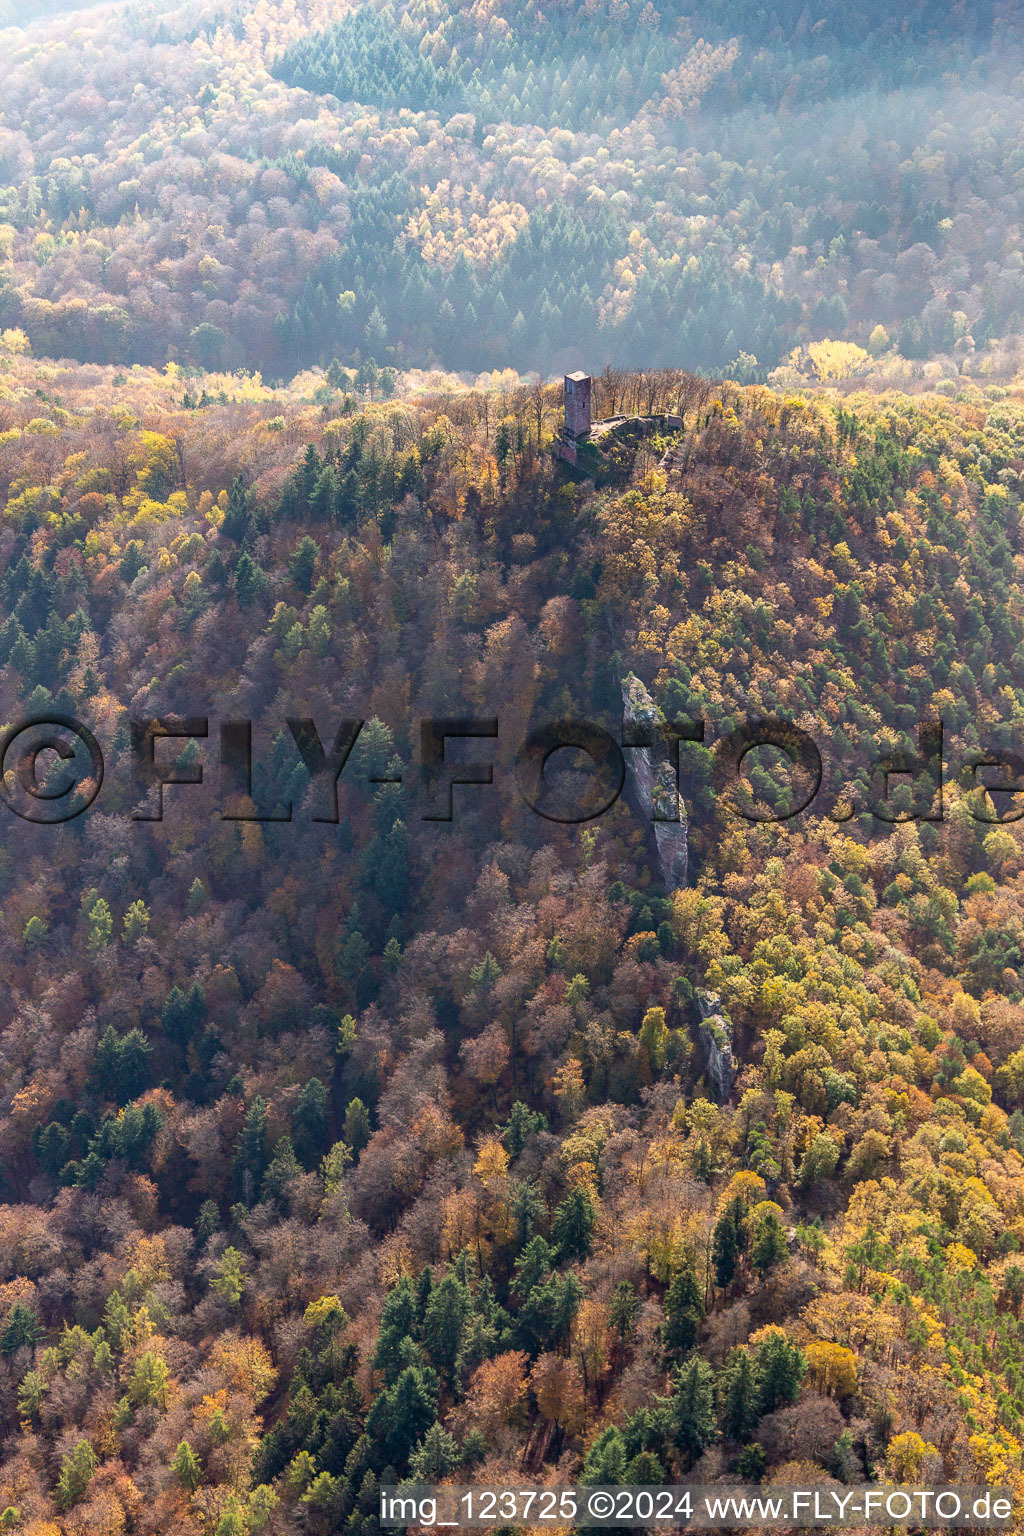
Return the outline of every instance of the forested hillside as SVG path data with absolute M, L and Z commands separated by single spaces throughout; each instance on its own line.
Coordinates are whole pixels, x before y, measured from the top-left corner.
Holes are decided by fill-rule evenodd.
M 598 380 L 598 409 L 677 410 L 684 428 L 609 448 L 594 480 L 575 479 L 550 454 L 559 394 L 537 386 L 359 399 L 349 380 L 277 393 L 136 370 L 43 367 L 9 352 L 0 439 L 1 719 L 60 708 L 90 724 L 108 760 L 102 794 L 74 822 L 46 828 L 5 816 L 0 875 L 0 1159 L 0 1512 L 3 1528 L 32 1534 L 372 1532 L 378 1483 L 406 1476 L 657 1482 L 664 1478 L 1021 1483 L 1024 1263 L 1024 843 L 952 770 L 969 752 L 1005 746 L 1024 708 L 1023 396 L 995 388 L 966 400 L 788 396 L 676 374 Z M 661 885 L 651 827 L 626 801 L 578 827 L 542 820 L 515 793 L 509 762 L 530 725 L 576 715 L 620 734 L 630 673 L 672 719 L 704 719 L 705 743 L 681 748 L 690 842 L 687 884 Z M 714 786 L 711 753 L 736 722 L 764 713 L 803 725 L 825 757 L 824 789 L 810 810 L 782 824 L 741 819 Z M 471 749 L 496 765 L 494 785 L 457 789 L 453 822 L 424 821 L 419 721 L 462 714 L 500 717 L 500 737 Z M 210 716 L 210 737 L 169 748 L 205 781 L 166 790 L 164 822 L 134 821 L 128 721 L 171 713 Z M 932 821 L 929 785 L 893 791 L 898 826 L 869 815 L 869 765 L 884 752 L 915 750 L 918 720 L 945 720 L 945 821 Z M 367 721 L 339 781 L 337 823 L 314 793 L 286 720 L 312 716 L 327 748 L 342 719 Z M 218 722 L 253 720 L 253 796 L 275 823 L 221 819 Z M 793 794 L 766 751 L 746 761 L 756 814 Z
M 260 367 L 268 378 L 327 363 L 552 370 L 578 361 L 715 370 L 758 381 L 799 347 L 828 340 L 858 346 L 851 368 L 874 364 L 891 381 L 1013 375 L 1021 338 L 1019 165 L 1024 137 L 1020 8 L 1007 3 L 820 6 L 709 3 L 696 12 L 674 0 L 589 0 L 585 5 L 530 7 L 489 0 L 443 9 L 421 1 L 339 6 L 320 0 L 153 4 L 123 0 L 10 34 L 0 128 L 0 322 L 25 329 L 37 353 L 103 363 L 191 361 L 205 368 Z
M 397 1481 L 1005 1485 L 1024 1497 L 1024 820 L 1013 785 L 1024 705 L 1023 27 L 1010 0 L 821 2 L 385 0 L 0 0 L 0 1287 L 0 1531 L 42 1536 L 376 1536 L 379 1486 Z M 15 813 L 60 802 L 68 760 L 19 758 L 19 721 L 80 720 L 103 755 L 80 815 L 46 826 Z M 531 780 L 527 738 L 554 721 L 585 721 L 622 746 L 624 794 L 604 796 L 585 754 L 556 753 L 554 788 Z M 561 391 L 544 378 L 583 365 L 593 372 L 595 415 L 621 422 L 560 460 Z M 151 744 L 167 785 L 147 784 L 139 722 L 178 720 L 182 734 Z M 801 762 L 742 733 L 765 717 Z M 671 794 L 665 723 L 676 731 L 681 813 Z M 462 720 L 480 734 L 441 742 L 428 723 Z

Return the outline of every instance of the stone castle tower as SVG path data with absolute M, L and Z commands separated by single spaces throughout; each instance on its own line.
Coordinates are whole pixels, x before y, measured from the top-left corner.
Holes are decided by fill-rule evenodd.
M 567 438 L 578 439 L 589 434 L 592 423 L 591 391 L 592 381 L 590 376 L 582 372 L 576 372 L 564 376 L 564 434 Z
M 564 376 L 564 423 L 562 439 L 558 447 L 558 456 L 574 466 L 577 461 L 577 442 L 589 435 L 592 425 L 591 376 L 579 371 Z

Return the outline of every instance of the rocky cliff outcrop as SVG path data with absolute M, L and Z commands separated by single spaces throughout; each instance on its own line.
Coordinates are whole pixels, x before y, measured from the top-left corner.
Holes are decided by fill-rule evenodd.
M 656 745 L 628 748 L 626 792 L 631 804 L 650 831 L 659 878 L 668 892 L 685 886 L 688 862 L 688 826 L 686 808 L 677 788 L 676 777 L 665 746 L 657 734 L 665 719 L 643 682 L 631 673 L 623 680 L 624 724 L 623 741 L 628 742 L 631 736 L 648 736 Z M 698 989 L 695 997 L 700 1017 L 698 1036 L 704 1058 L 706 1074 L 720 1103 L 730 1097 L 736 1074 L 731 1026 L 715 993 Z
M 655 742 L 654 747 L 635 747 L 626 750 L 627 770 L 626 792 L 631 804 L 650 830 L 659 878 L 668 892 L 685 885 L 688 865 L 688 824 L 685 804 L 678 794 L 675 773 L 668 759 L 666 745 L 658 738 L 658 730 L 665 720 L 642 681 L 631 672 L 622 682 L 624 710 L 624 740 L 629 741 L 631 731 L 647 733 Z M 675 819 L 655 820 L 655 815 Z
M 707 1075 L 714 1088 L 719 1102 L 724 1102 L 729 1098 L 736 1075 L 736 1067 L 732 1049 L 731 1026 L 722 1010 L 719 997 L 711 991 L 697 990 L 696 997 L 700 1018 L 698 1033 L 704 1055 Z

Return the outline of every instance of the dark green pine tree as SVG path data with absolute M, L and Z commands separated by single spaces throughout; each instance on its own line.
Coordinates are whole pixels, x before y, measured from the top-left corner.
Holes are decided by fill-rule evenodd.
M 624 1470 L 626 1463 L 626 1454 L 622 1432 L 617 1426 L 609 1426 L 598 1435 L 587 1453 L 580 1476 L 580 1483 L 584 1486 L 605 1486 L 624 1483 Z
M 350 467 L 342 477 L 336 501 L 337 518 L 342 525 L 350 526 L 356 523 L 361 509 L 360 502 L 360 482 L 358 472 Z
M 243 1125 L 236 1142 L 233 1160 L 233 1170 L 236 1193 L 245 1204 L 252 1205 L 258 1193 L 269 1162 L 267 1142 L 267 1103 L 262 1097 L 256 1096 L 248 1108 Z
M 147 1087 L 149 1058 L 152 1048 L 144 1033 L 136 1027 L 119 1037 L 112 1025 L 108 1025 L 96 1048 L 93 1070 L 93 1078 L 100 1093 L 122 1105 L 137 1097 Z
M 70 1132 L 57 1121 L 52 1121 L 43 1128 L 38 1128 L 34 1140 L 36 1157 L 40 1165 L 51 1178 L 56 1178 L 70 1158 L 71 1137 Z
M 609 1320 L 612 1328 L 618 1335 L 619 1339 L 623 1341 L 632 1334 L 639 1309 L 639 1299 L 635 1288 L 629 1280 L 622 1280 L 616 1285 L 611 1298 L 609 1309 Z
M 415 1285 L 416 1301 L 416 1323 L 421 1332 L 427 1308 L 433 1289 L 433 1275 L 429 1266 L 425 1266 L 418 1277 Z
M 672 1393 L 668 1401 L 668 1426 L 673 1442 L 690 1466 L 717 1437 L 714 1397 L 714 1374 L 710 1366 L 698 1356 L 694 1356 L 675 1373 Z
M 166 998 L 161 1016 L 164 1034 L 183 1050 L 187 1048 L 205 1014 L 205 1000 L 203 992 L 198 982 L 194 982 L 187 993 L 176 985 L 172 987 Z
M 745 1211 L 742 1199 L 736 1196 L 728 1205 L 716 1224 L 712 1236 L 712 1258 L 716 1284 L 725 1290 L 731 1283 L 746 1245 Z
M 756 1483 L 761 1481 L 767 1462 L 767 1456 L 763 1446 L 755 1441 L 744 1448 L 737 1459 L 735 1467 L 736 1475 L 741 1483 Z
M 367 1418 L 367 1431 L 380 1442 L 388 1460 L 397 1467 L 404 1467 L 413 1449 L 424 1437 L 436 1418 L 438 1395 L 438 1384 L 435 1372 L 428 1367 L 408 1365 L 403 1369 L 394 1384 L 377 1397 Z
M 385 1300 L 378 1330 L 377 1344 L 371 1361 L 373 1368 L 382 1371 L 388 1384 L 395 1380 L 402 1366 L 402 1343 L 412 1336 L 416 1328 L 416 1297 L 411 1280 L 407 1275 L 402 1275 Z
M 761 1277 L 765 1275 L 788 1256 L 788 1247 L 782 1225 L 776 1212 L 769 1210 L 761 1217 L 756 1226 L 751 1251 L 751 1264 Z
M 189 1493 L 194 1493 L 200 1484 L 202 1477 L 202 1466 L 200 1460 L 187 1440 L 182 1440 L 178 1445 L 171 1463 L 171 1468 L 179 1482 Z
M 595 1207 L 588 1191 L 581 1186 L 576 1186 L 556 1208 L 552 1232 L 553 1241 L 561 1263 L 584 1259 L 590 1251 L 596 1219 Z
M 723 1434 L 730 1440 L 745 1441 L 756 1426 L 760 1416 L 760 1387 L 751 1357 L 745 1349 L 739 1348 L 733 1350 L 718 1382 L 719 1422 Z
M 120 1057 L 120 1039 L 113 1025 L 108 1025 L 97 1044 L 93 1062 L 92 1077 L 100 1093 L 105 1097 L 115 1097 L 115 1085 Z
M 645 1450 L 641 1452 L 627 1463 L 622 1480 L 627 1486 L 648 1486 L 666 1483 L 667 1477 L 663 1463 L 654 1452 Z
M 289 562 L 289 568 L 292 579 L 301 592 L 307 594 L 311 591 L 316 562 L 320 555 L 320 546 L 310 536 L 305 536 L 291 556 Z
M 220 1213 L 216 1202 L 212 1200 L 205 1200 L 202 1205 L 193 1227 L 197 1244 L 202 1247 L 221 1226 Z
M 447 1275 L 432 1291 L 426 1306 L 423 1325 L 423 1342 L 428 1356 L 447 1386 L 451 1387 L 454 1383 L 465 1324 L 472 1309 L 471 1296 L 467 1286 L 452 1275 Z
M 288 505 L 282 508 L 285 514 L 302 522 L 311 516 L 313 498 L 322 467 L 322 463 L 314 445 L 310 443 L 286 490 L 285 499 Z
M 693 1269 L 687 1259 L 682 1265 L 670 1283 L 664 1302 L 665 1318 L 662 1333 L 662 1338 L 666 1354 L 677 1359 L 687 1354 L 695 1346 L 698 1327 L 704 1311 L 701 1295 Z
M 315 521 L 322 522 L 333 521 L 337 515 L 340 487 L 338 475 L 333 465 L 328 464 L 323 467 L 319 474 L 310 499 L 310 515 Z
M 374 796 L 374 836 L 365 850 L 360 867 L 360 885 L 379 899 L 386 912 L 394 915 L 405 910 L 411 893 L 410 872 L 410 841 L 405 821 L 401 815 L 401 792 L 395 785 L 383 785 Z
M 35 1312 L 21 1301 L 16 1301 L 8 1313 L 0 1334 L 0 1354 L 7 1356 L 13 1355 L 21 1346 L 31 1346 L 44 1337 L 44 1331 Z
M 116 1072 L 116 1085 L 119 1102 L 124 1103 L 135 1098 L 145 1090 L 149 1080 L 149 1060 L 152 1050 L 152 1046 L 142 1031 L 136 1027 L 128 1031 L 120 1040 L 119 1057 Z
M 453 1436 L 436 1421 L 428 1430 L 410 1460 L 410 1474 L 415 1481 L 427 1485 L 437 1484 L 453 1470 L 459 1459 L 459 1449 Z
M 327 1150 L 330 1116 L 329 1093 L 320 1078 L 314 1077 L 309 1079 L 303 1087 L 291 1116 L 292 1140 L 296 1155 L 306 1171 L 315 1168 Z
M 273 1155 L 260 1186 L 259 1194 L 261 1200 L 280 1199 L 289 1185 L 302 1175 L 303 1170 L 295 1154 L 294 1147 L 290 1136 L 286 1135 L 281 1137 L 275 1145 Z
M 667 1431 L 668 1399 L 657 1399 L 654 1406 L 646 1406 L 636 1410 L 624 1424 L 623 1433 L 627 1458 L 632 1459 L 644 1452 L 660 1452 L 664 1447 Z
M 532 1180 L 527 1179 L 518 1184 L 514 1190 L 512 1201 L 512 1209 L 516 1224 L 516 1244 L 519 1249 L 524 1249 L 530 1241 L 537 1221 L 543 1210 L 543 1204 L 535 1184 Z
M 562 1275 L 552 1275 L 531 1289 L 519 1312 L 517 1320 L 518 1333 L 523 1345 L 529 1353 L 556 1349 L 568 1336 L 583 1294 L 583 1288 L 577 1276 L 572 1272 Z
M 235 587 L 237 602 L 242 609 L 253 606 L 266 592 L 268 585 L 266 574 L 244 549 L 238 560 L 235 571 Z
M 548 1128 L 544 1115 L 533 1111 L 524 1103 L 518 1100 L 512 1105 L 508 1120 L 500 1132 L 510 1156 L 514 1159 L 520 1156 L 526 1144 L 535 1134 Z
M 215 548 L 206 561 L 204 566 L 205 574 L 209 583 L 217 587 L 223 586 L 227 579 L 228 569 L 220 548 Z
M 795 1401 L 807 1369 L 807 1360 L 801 1351 L 780 1328 L 774 1331 L 761 1341 L 756 1358 L 756 1369 L 760 1384 L 760 1410 L 762 1414 L 770 1413 L 777 1407 Z
M 241 475 L 237 475 L 228 494 L 228 505 L 221 526 L 222 534 L 240 544 L 252 531 L 253 515 L 253 497 L 251 491 L 247 490 Z
M 522 1297 L 528 1296 L 531 1291 L 545 1279 L 553 1266 L 553 1258 L 551 1247 L 543 1237 L 538 1234 L 530 1239 L 515 1262 L 513 1286 L 516 1292 Z

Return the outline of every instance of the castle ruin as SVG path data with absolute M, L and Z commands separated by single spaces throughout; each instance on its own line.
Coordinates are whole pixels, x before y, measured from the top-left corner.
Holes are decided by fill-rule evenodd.
M 592 378 L 581 370 L 564 376 L 564 423 L 562 440 L 559 449 L 559 457 L 574 465 L 577 458 L 577 442 L 587 437 L 590 433 L 592 425 Z
M 580 371 L 564 375 L 564 420 L 562 436 L 557 445 L 558 457 L 573 467 L 577 465 L 580 446 L 586 443 L 599 447 L 604 441 L 622 433 L 647 434 L 655 430 L 674 432 L 681 431 L 685 424 L 684 416 L 676 413 L 663 411 L 650 414 L 617 414 L 594 422 L 592 412 L 592 376 Z

